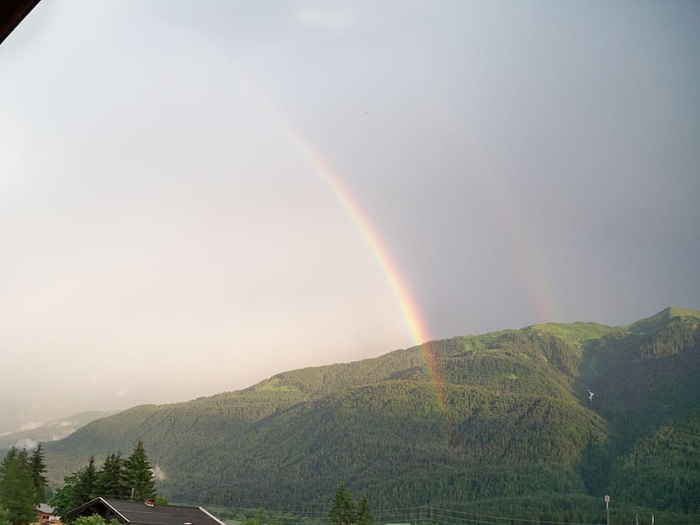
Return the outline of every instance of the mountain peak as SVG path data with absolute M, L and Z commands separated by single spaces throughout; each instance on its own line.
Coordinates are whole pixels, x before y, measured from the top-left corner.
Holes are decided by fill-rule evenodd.
M 670 306 L 661 312 L 666 312 L 669 318 L 673 318 L 680 317 L 682 318 L 687 317 L 691 317 L 700 319 L 700 311 L 684 308 L 674 306 Z
M 673 306 L 669 306 L 651 317 L 643 319 L 631 324 L 627 327 L 631 332 L 638 333 L 653 333 L 663 326 L 667 324 L 674 319 L 689 318 L 694 318 L 700 320 L 700 312 L 690 309 Z

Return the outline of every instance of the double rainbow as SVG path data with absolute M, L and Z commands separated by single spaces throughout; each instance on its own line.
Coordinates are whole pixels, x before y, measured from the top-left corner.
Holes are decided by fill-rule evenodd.
M 435 390 L 440 410 L 444 411 L 446 406 L 446 385 L 443 379 L 438 358 L 427 327 L 421 315 L 416 301 L 399 268 L 374 227 L 341 179 L 303 135 L 258 92 L 249 87 L 248 91 L 264 111 L 268 117 L 282 132 L 286 138 L 312 168 L 316 177 L 330 192 L 354 225 L 371 252 L 386 280 L 407 327 L 416 345 L 420 347 L 431 382 Z M 488 199 L 494 204 L 503 230 L 509 235 L 511 244 L 519 260 L 533 303 L 536 318 L 542 322 L 551 320 L 551 299 L 535 252 L 526 240 L 525 235 L 505 197 L 506 192 L 498 190 L 496 177 L 479 177 L 477 181 Z

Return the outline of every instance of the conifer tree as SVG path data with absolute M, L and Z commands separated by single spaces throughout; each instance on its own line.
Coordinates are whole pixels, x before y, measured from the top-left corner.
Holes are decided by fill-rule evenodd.
M 122 456 L 121 450 L 117 452 L 110 454 L 105 458 L 102 468 L 97 472 L 97 491 L 100 496 L 109 497 L 120 499 L 127 499 L 130 495 L 130 487 L 126 477 L 126 461 Z
M 139 440 L 132 453 L 126 461 L 126 477 L 130 493 L 130 499 L 139 500 L 153 499 L 156 497 L 155 480 L 153 473 L 152 468 L 146 455 L 143 443 Z
M 64 485 L 55 492 L 49 503 L 57 514 L 64 517 L 68 512 L 86 502 L 79 500 L 76 489 L 78 484 L 78 473 L 73 473 L 64 477 Z
M 358 505 L 356 521 L 356 525 L 374 525 L 375 521 L 370 509 L 368 499 L 366 495 L 363 495 L 359 501 Z
M 350 525 L 354 523 L 356 518 L 355 506 L 350 493 L 344 486 L 341 482 L 334 496 L 332 506 L 328 514 L 332 525 Z
M 97 491 L 97 469 L 94 456 L 90 456 L 88 464 L 78 472 L 75 488 L 75 493 L 81 504 L 85 503 L 98 496 Z
M 48 482 L 45 475 L 46 471 L 46 466 L 44 458 L 42 443 L 39 443 L 33 453 L 30 459 L 31 472 L 32 476 L 35 497 L 34 498 L 35 506 L 45 501 L 46 494 L 46 490 L 48 486 Z
M 30 463 L 26 449 L 18 450 L 13 446 L 0 464 L 0 506 L 8 512 L 11 525 L 27 525 L 35 519 L 34 493 Z

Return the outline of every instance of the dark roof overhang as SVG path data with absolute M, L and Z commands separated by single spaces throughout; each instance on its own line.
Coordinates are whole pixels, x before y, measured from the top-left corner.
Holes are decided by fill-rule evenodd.
M 2 0 L 0 3 L 0 45 L 9 35 L 30 12 L 38 4 L 40 0 Z
M 99 513 L 107 522 L 113 518 L 124 525 L 184 525 L 188 523 L 195 525 L 225 525 L 219 519 L 201 507 L 174 505 L 153 505 L 138 501 L 131 501 L 108 498 L 98 497 L 66 513 L 66 518 L 70 519 Z

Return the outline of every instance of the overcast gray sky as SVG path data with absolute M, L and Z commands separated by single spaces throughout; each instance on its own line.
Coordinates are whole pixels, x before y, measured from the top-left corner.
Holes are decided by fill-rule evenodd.
M 146 402 L 165 403 L 246 387 L 283 370 L 371 357 L 416 344 L 421 337 L 440 338 L 547 322 L 591 321 L 624 325 L 671 305 L 700 308 L 700 3 L 681 1 L 315 1 L 44 0 L 0 48 L 0 433 L 88 409 L 124 408 Z

